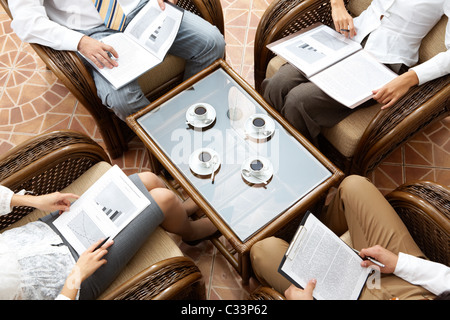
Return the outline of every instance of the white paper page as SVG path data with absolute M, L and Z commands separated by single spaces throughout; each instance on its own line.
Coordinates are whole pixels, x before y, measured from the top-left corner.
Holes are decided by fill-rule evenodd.
M 76 201 L 72 205 L 70 211 L 65 212 L 53 222 L 55 226 L 79 254 L 83 253 L 88 247 L 100 239 L 108 237 L 113 238 L 133 219 L 146 207 L 151 203 L 148 199 L 116 165 L 109 170 L 99 179 Z
M 294 243 L 289 255 L 281 269 L 286 273 L 299 285 L 304 288 L 307 284 L 309 280 L 315 278 L 317 283 L 313 293 L 315 298 L 319 300 L 352 300 L 357 299 L 371 269 L 361 267 L 359 263 L 363 260 L 357 256 L 353 250 L 349 247 L 313 215 L 309 214 L 308 218 L 304 226 L 304 230 L 300 238 Z
M 147 4 L 129 24 L 124 32 L 126 34 L 133 38 L 148 50 L 162 61 L 167 52 L 170 48 L 178 32 L 182 17 L 182 11 L 167 3 L 164 11 L 163 9 L 162 11 L 156 0 L 150 0 Z
M 112 46 L 116 51 L 120 57 L 116 60 L 118 62 L 118 66 L 111 69 L 105 67 L 102 69 L 95 67 L 116 89 L 118 89 L 140 76 L 140 75 L 161 62 L 158 58 L 152 55 L 146 50 L 123 34 L 117 33 L 110 36 L 103 38 L 102 42 Z
M 373 97 L 372 90 L 378 89 L 395 78 L 397 74 L 376 60 L 372 55 L 365 51 L 361 50 L 346 59 L 311 77 L 310 80 L 318 86 L 331 97 L 350 108 L 354 108 L 363 102 L 368 100 Z
M 288 61 L 302 71 L 308 77 L 313 75 L 349 55 L 361 49 L 361 45 L 353 40 L 347 38 L 329 27 L 322 24 L 314 24 L 309 31 L 302 31 L 269 45 L 268 48 Z

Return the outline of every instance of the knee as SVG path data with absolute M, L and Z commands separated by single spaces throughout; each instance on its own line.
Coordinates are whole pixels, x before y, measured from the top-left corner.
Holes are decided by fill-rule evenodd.
M 279 96 L 285 99 L 292 88 L 291 80 L 287 77 L 282 75 L 282 73 L 278 72 L 271 77 L 264 79 L 261 85 L 262 91 L 265 98 L 270 101 Z
M 350 195 L 354 195 L 366 189 L 367 186 L 371 187 L 373 186 L 369 179 L 365 177 L 357 175 L 350 175 L 345 178 L 341 183 L 338 188 L 342 198 L 342 196 Z
M 261 276 L 263 276 L 263 270 L 270 270 L 275 267 L 277 268 L 287 248 L 286 243 L 281 239 L 274 237 L 269 237 L 258 242 L 252 246 L 250 253 L 250 257 L 253 268 L 255 272 Z
M 164 188 L 165 186 L 163 182 L 158 176 L 153 173 L 149 171 L 145 171 L 138 174 L 141 180 L 147 189 L 147 190 L 151 190 L 157 188 Z
M 167 219 L 167 213 L 172 212 L 172 210 L 171 210 L 179 199 L 177 197 L 172 191 L 166 188 L 155 188 L 150 191 L 150 193 L 153 198 L 160 208 L 166 217 Z
M 264 79 L 261 84 L 261 87 L 263 94 L 264 99 L 270 103 L 273 107 L 278 96 L 283 95 L 283 86 L 282 86 L 280 81 L 276 81 L 275 76 L 273 77 Z
M 205 42 L 205 47 L 209 49 L 207 50 L 210 54 L 211 60 L 215 61 L 216 60 L 224 57 L 225 49 L 226 44 L 223 36 L 217 28 L 217 27 L 213 26 L 209 32 L 207 32 L 205 37 L 203 37 L 203 38 Z
M 223 58 L 224 56 L 226 44 L 225 40 L 223 36 L 217 28 L 216 27 L 217 32 L 215 34 L 215 39 L 214 41 L 216 50 L 215 48 L 215 50 L 218 57 L 219 58 Z
M 285 102 L 285 106 L 292 110 L 296 110 L 296 112 L 304 117 L 310 117 L 313 113 L 317 107 L 318 103 L 316 100 L 316 96 L 308 93 L 305 89 L 306 85 L 302 84 L 295 87 L 289 91 L 286 95 Z
M 362 184 L 363 185 L 368 183 L 372 183 L 365 177 L 357 175 L 351 175 L 344 178 L 340 185 L 340 188 L 348 190 L 354 190 L 360 188 Z
M 310 126 L 314 123 L 311 118 L 308 109 L 309 104 L 305 100 L 303 96 L 297 94 L 297 90 L 293 89 L 286 95 L 285 102 L 281 110 L 282 116 L 297 129 L 297 130 L 308 138 L 310 137 Z
M 264 261 L 264 257 L 266 252 L 266 246 L 265 244 L 269 238 L 268 238 L 261 240 L 254 244 L 251 248 L 250 253 L 250 257 L 251 263 L 254 269 L 259 269 L 259 265 L 260 266 L 262 261 Z
M 125 120 L 127 116 L 134 113 L 138 111 L 150 103 L 147 99 L 139 86 L 133 85 L 134 86 L 129 85 L 122 88 L 118 90 L 110 90 L 105 93 L 97 92 L 103 104 L 113 111 L 120 119 Z

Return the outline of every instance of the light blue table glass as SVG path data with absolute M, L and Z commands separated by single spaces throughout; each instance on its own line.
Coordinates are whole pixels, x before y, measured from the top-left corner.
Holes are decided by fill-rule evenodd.
M 251 130 L 248 119 L 256 114 L 262 114 L 272 119 L 263 107 L 258 103 L 233 79 L 222 69 L 218 69 L 169 100 L 137 119 L 138 123 L 197 191 L 239 238 L 243 242 L 289 208 L 317 186 L 331 176 L 331 172 L 323 165 L 288 132 L 277 121 L 273 121 L 274 126 L 268 139 L 259 139 Z M 216 152 L 220 159 L 220 167 L 215 173 L 214 184 L 210 174 L 201 175 L 194 173 L 190 167 L 195 165 L 189 162 L 192 153 L 198 152 L 202 148 L 209 148 Z M 254 177 L 244 177 L 241 171 L 243 164 L 254 156 L 261 156 L 271 163 L 274 173 L 266 183 L 255 183 Z M 186 113 L 191 106 L 198 103 L 209 104 L 216 112 L 215 122 L 203 129 L 194 128 L 186 123 Z

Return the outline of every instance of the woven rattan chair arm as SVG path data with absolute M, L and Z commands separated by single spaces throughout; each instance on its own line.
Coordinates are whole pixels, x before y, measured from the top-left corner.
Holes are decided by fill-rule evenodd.
M 44 62 L 48 68 L 52 71 L 75 96 L 84 106 L 92 106 L 90 112 L 93 112 L 93 115 L 97 117 L 101 117 L 102 112 L 109 112 L 103 105 L 100 99 L 98 98 L 96 88 L 92 76 L 76 52 L 70 51 L 55 50 L 46 46 L 35 44 L 30 44 L 38 55 Z
M 66 187 L 97 162 L 103 161 L 110 162 L 106 153 L 98 144 L 88 137 L 80 133 L 67 130 L 62 130 L 39 135 L 28 140 L 7 152 L 0 157 L 0 184 L 8 187 L 15 192 L 24 189 L 38 195 L 58 191 Z M 12 213 L 0 217 L 0 230 L 31 212 L 31 208 L 16 207 Z
M 156 263 L 138 274 L 102 298 L 105 300 L 146 300 L 191 299 L 205 299 L 205 288 L 203 278 L 201 272 L 195 264 L 190 258 L 181 256 L 167 259 Z
M 179 0 L 177 5 L 198 15 L 204 19 L 217 27 L 222 34 L 224 34 L 224 20 L 222 6 L 219 0 Z
M 450 190 L 446 187 L 434 182 L 422 181 L 416 181 L 400 186 L 385 197 L 394 208 L 408 229 L 417 244 L 430 260 L 445 264 L 450 266 Z
M 255 38 L 254 51 L 255 87 L 258 92 L 261 92 L 260 84 L 265 77 L 267 66 L 270 60 L 275 56 L 267 47 L 268 44 L 285 37 L 317 22 L 332 26 L 331 7 L 329 0 L 274 0 L 268 7 L 261 18 L 256 33 Z M 344 2 L 348 4 L 347 0 Z
M 249 298 L 247 299 L 252 300 L 286 300 L 284 296 L 275 290 L 271 288 L 267 287 L 260 287 L 250 294 Z
M 375 117 L 366 129 L 361 139 L 355 152 L 352 171 L 364 175 L 375 167 L 389 154 L 413 135 L 430 123 L 444 117 L 450 113 L 450 74 L 413 88 L 400 100 L 390 108 L 380 111 Z

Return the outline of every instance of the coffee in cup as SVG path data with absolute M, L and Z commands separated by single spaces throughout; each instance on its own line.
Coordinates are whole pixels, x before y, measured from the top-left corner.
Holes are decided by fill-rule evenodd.
M 207 118 L 207 114 L 208 112 L 207 108 L 203 105 L 200 104 L 196 106 L 193 111 L 193 115 L 199 119 L 203 119 Z
M 203 151 L 199 153 L 198 159 L 200 160 L 200 164 L 205 167 L 209 167 L 211 163 L 212 157 L 211 153 L 207 151 Z
M 253 128 L 257 131 L 263 131 L 265 127 L 266 123 L 266 120 L 265 122 L 264 118 L 258 116 L 258 117 L 253 118 L 252 123 Z
M 251 171 L 253 175 L 263 175 L 267 169 L 267 167 L 265 167 L 263 162 L 261 160 L 257 159 L 251 161 L 249 166 Z

